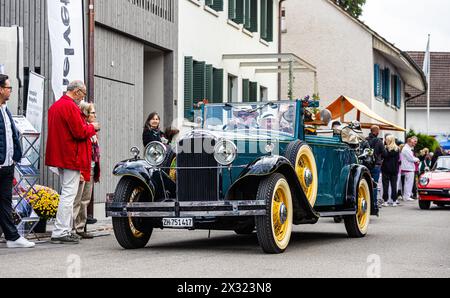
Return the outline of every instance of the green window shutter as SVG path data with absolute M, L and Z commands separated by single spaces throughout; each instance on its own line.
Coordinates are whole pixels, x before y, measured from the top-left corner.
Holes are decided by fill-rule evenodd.
M 250 12 L 251 14 L 250 22 L 250 26 L 249 30 L 252 32 L 257 32 L 258 30 L 258 0 L 251 0 L 251 8 Z
M 214 0 L 205 0 L 205 5 L 210 7 L 214 6 L 213 5 Z
M 243 102 L 250 102 L 250 83 L 249 79 L 243 79 L 242 84 L 243 84 L 242 88 L 243 92 L 242 99 Z
M 273 0 L 261 0 L 261 38 L 269 42 L 273 42 L 273 29 L 274 19 L 273 12 L 274 14 L 273 5 Z
M 199 62 L 195 61 L 194 63 L 193 70 L 193 99 L 194 104 L 196 104 L 206 98 L 206 63 L 204 62 Z
M 399 76 L 397 76 L 397 86 L 396 90 L 397 94 L 397 101 L 396 105 L 399 110 L 402 106 L 402 82 Z
M 386 103 L 390 103 L 391 87 L 391 74 L 389 69 L 386 69 L 385 76 L 386 74 L 386 97 L 385 99 Z
M 228 0 L 228 18 L 231 20 L 235 20 L 236 18 L 236 0 Z
M 218 69 L 214 68 L 213 71 L 213 97 L 212 102 L 215 103 L 223 103 L 223 90 L 224 70 L 222 69 Z
M 273 41 L 273 33 L 274 17 L 273 4 L 273 0 L 267 0 L 267 37 L 266 41 L 271 42 Z
M 244 22 L 244 0 L 235 0 L 235 13 L 236 11 L 235 18 L 231 20 L 238 24 L 243 24 Z
M 251 28 L 251 1 L 249 0 L 244 0 L 244 28 L 249 29 Z
M 193 115 L 193 58 L 191 57 L 185 57 L 184 78 L 184 118 L 188 119 L 192 119 Z
M 374 69 L 374 88 L 375 96 L 378 97 L 380 96 L 381 83 L 380 80 L 380 68 L 378 64 L 375 64 Z
M 214 0 L 212 6 L 213 9 L 217 11 L 223 11 L 223 0 Z
M 249 94 L 250 102 L 258 102 L 258 83 L 256 82 L 250 82 L 249 89 Z
M 213 97 L 213 69 L 212 65 L 208 64 L 205 67 L 205 90 L 206 88 L 205 95 L 205 99 L 209 100 L 207 101 L 212 101 Z
M 260 23 L 261 29 L 261 37 L 262 39 L 266 39 L 267 37 L 267 1 L 269 0 L 261 0 L 261 15 L 260 19 L 261 19 Z

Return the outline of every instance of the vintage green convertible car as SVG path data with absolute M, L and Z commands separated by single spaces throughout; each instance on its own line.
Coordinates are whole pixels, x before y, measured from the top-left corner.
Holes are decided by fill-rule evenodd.
M 121 178 L 114 194 L 110 195 L 106 207 L 107 215 L 112 217 L 115 236 L 120 245 L 128 250 L 146 247 L 154 228 L 221 230 L 231 230 L 241 235 L 256 232 L 260 244 L 265 253 L 281 253 L 285 251 L 290 241 L 293 225 L 317 223 L 320 217 L 343 217 L 349 237 L 362 238 L 368 233 L 373 197 L 373 182 L 369 171 L 360 160 L 369 154 L 361 152 L 360 141 L 353 126 L 345 127 L 340 134 L 322 135 L 320 130 L 309 136 L 305 127 L 304 119 L 307 108 L 317 107 L 317 102 L 299 100 L 261 103 L 229 104 L 212 104 L 203 106 L 197 121 L 200 127 L 183 136 L 173 150 L 158 142 L 150 143 L 145 150 L 143 159 L 139 158 L 140 151 L 133 147 L 134 158 L 119 163 L 113 173 Z

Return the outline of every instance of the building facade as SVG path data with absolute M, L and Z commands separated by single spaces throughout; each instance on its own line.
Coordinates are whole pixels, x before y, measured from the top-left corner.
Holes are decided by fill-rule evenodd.
M 358 20 L 352 17 L 333 2 L 328 0 L 297 0 L 283 2 L 284 17 L 283 22 L 282 46 L 283 52 L 291 52 L 307 60 L 317 67 L 321 106 L 325 107 L 342 95 L 350 97 L 363 102 L 375 112 L 387 120 L 401 127 L 405 127 L 405 85 L 412 85 L 421 90 L 425 90 L 425 84 L 422 73 L 413 62 L 409 61 L 404 53 L 388 42 L 382 37 Z M 295 75 L 296 79 L 294 93 L 297 98 L 313 94 L 311 77 L 300 73 Z M 282 94 L 287 95 L 287 77 L 283 75 Z M 356 119 L 356 113 L 348 118 Z M 397 136 L 403 138 L 404 134 L 398 133 Z M 363 122 L 371 121 L 362 117 Z
M 179 101 L 177 107 L 178 117 L 185 123 L 193 121 L 193 105 L 204 99 L 211 103 L 256 101 L 263 100 L 276 99 L 278 84 L 276 74 L 260 74 L 255 72 L 255 67 L 241 67 L 242 59 L 227 59 L 227 55 L 252 54 L 274 54 L 278 52 L 278 0 L 179 0 L 179 18 L 178 95 Z
M 432 52 L 431 56 L 430 75 L 431 73 L 430 84 L 430 121 L 429 134 L 439 136 L 450 136 L 450 52 Z M 425 94 L 417 98 L 411 100 L 407 105 L 407 127 L 421 133 L 427 133 L 427 95 Z M 409 52 L 409 54 L 418 65 L 423 65 L 425 52 Z M 412 98 L 421 93 L 417 90 L 408 87 L 407 91 Z
M 94 5 L 95 18 L 94 63 L 94 98 L 98 120 L 103 127 L 100 134 L 102 175 L 101 183 L 95 187 L 95 203 L 104 203 L 107 194 L 114 191 L 118 179 L 112 175 L 113 166 L 119 161 L 128 157 L 130 146 L 142 146 L 142 130 L 147 116 L 154 111 L 158 111 L 166 124 L 171 122 L 176 112 L 174 105 L 178 95 L 177 88 L 178 0 L 95 0 Z M 51 85 L 51 60 L 46 7 L 47 0 L 0 0 L 0 27 L 20 26 L 23 30 L 23 68 L 24 78 L 18 93 L 20 103 L 18 110 L 26 110 L 27 74 L 32 71 L 45 76 L 44 115 L 43 136 L 41 140 L 41 165 L 43 165 L 47 127 L 47 111 L 54 101 Z M 59 182 L 57 177 L 45 167 L 41 166 L 41 183 L 59 190 Z M 83 0 L 85 15 L 85 41 L 87 54 L 88 11 L 89 1 Z M 99 217 L 103 216 L 105 212 L 96 212 Z M 87 74 L 84 80 L 88 81 Z

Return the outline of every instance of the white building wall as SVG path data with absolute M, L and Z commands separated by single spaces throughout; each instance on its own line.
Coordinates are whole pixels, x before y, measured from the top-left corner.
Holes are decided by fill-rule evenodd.
M 450 108 L 431 108 L 430 115 L 430 135 L 450 135 Z M 427 133 L 427 112 L 426 108 L 407 108 L 407 128 L 412 129 L 417 132 L 423 133 Z
M 228 97 L 227 91 L 228 73 L 238 77 L 238 101 L 242 101 L 242 79 L 248 79 L 268 88 L 268 99 L 277 99 L 277 75 L 269 74 L 256 74 L 253 68 L 240 68 L 238 60 L 222 60 L 223 54 L 245 54 L 278 53 L 278 1 L 274 1 L 274 42 L 268 43 L 260 39 L 260 20 L 258 20 L 258 32 L 252 33 L 243 30 L 243 25 L 237 25 L 228 20 L 228 1 L 224 1 L 224 11 L 216 12 L 204 5 L 204 0 L 179 0 L 179 42 L 178 71 L 179 75 L 178 84 L 178 117 L 182 118 L 184 114 L 184 57 L 191 56 L 197 61 L 204 61 L 208 64 L 212 64 L 214 68 L 224 69 L 224 102 Z M 260 17 L 260 4 L 257 11 Z M 258 98 L 260 96 L 258 87 Z
M 364 102 L 370 106 L 373 87 L 373 50 L 372 35 L 358 25 L 352 20 L 325 0 L 295 0 L 283 2 L 283 5 L 286 9 L 286 26 L 287 32 L 282 35 L 282 42 L 283 52 L 294 53 L 317 67 L 318 72 L 319 90 L 322 101 L 320 106 L 326 106 L 340 96 L 345 95 Z M 313 94 L 314 88 L 313 76 L 309 74 L 296 74 L 294 96 L 299 97 Z M 288 76 L 283 74 L 282 87 L 282 97 L 287 97 Z

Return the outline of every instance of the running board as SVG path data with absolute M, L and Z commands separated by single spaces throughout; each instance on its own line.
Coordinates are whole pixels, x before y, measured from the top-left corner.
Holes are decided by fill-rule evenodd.
M 319 213 L 320 217 L 328 217 L 345 216 L 356 215 L 356 211 L 343 211 L 337 212 L 339 211 L 334 211 L 332 212 L 321 212 Z

